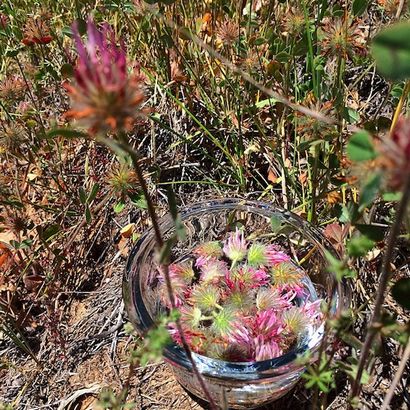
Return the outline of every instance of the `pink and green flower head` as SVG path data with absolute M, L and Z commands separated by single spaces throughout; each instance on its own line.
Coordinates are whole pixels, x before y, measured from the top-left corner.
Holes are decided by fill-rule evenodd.
M 225 242 L 223 249 L 224 254 L 235 264 L 241 261 L 246 257 L 247 251 L 247 244 L 245 240 L 243 231 L 237 228 L 235 232 L 231 234 Z
M 259 361 L 267 360 L 281 356 L 283 353 L 278 344 L 275 340 L 266 340 L 263 336 L 258 336 L 253 340 L 254 346 L 254 360 Z
M 220 242 L 216 241 L 209 241 L 211 242 L 206 242 L 198 246 L 194 249 L 193 254 L 200 257 L 209 258 L 215 258 L 217 259 L 223 256 L 222 248 Z
M 181 262 L 183 263 L 173 264 L 169 265 L 169 273 L 171 278 L 175 278 L 177 277 L 181 279 L 188 284 L 190 284 L 194 278 L 195 274 L 192 267 L 192 262 Z
M 211 326 L 211 330 L 218 336 L 227 337 L 233 329 L 234 323 L 237 317 L 235 310 L 229 307 L 225 307 L 213 312 L 213 321 Z
M 290 309 L 285 311 L 282 316 L 282 319 L 286 329 L 296 335 L 304 331 L 308 325 L 310 320 L 306 315 L 300 307 L 294 307 Z
M 247 259 L 249 265 L 258 267 L 263 266 L 272 266 L 282 262 L 286 262 L 290 260 L 290 257 L 286 254 L 273 245 L 266 245 L 256 242 L 249 247 Z
M 281 310 L 290 308 L 292 306 L 291 302 L 281 295 L 280 291 L 276 288 L 270 287 L 263 287 L 258 290 L 256 297 L 256 306 L 259 311 L 268 310 L 268 309 Z
M 208 284 L 199 284 L 194 286 L 190 299 L 192 304 L 198 307 L 201 311 L 206 312 L 210 312 L 219 306 L 220 296 L 221 298 L 221 292 L 219 288 L 215 286 Z
M 271 268 L 271 272 L 272 282 L 276 285 L 298 284 L 301 280 L 303 275 L 302 275 L 300 270 L 294 265 L 290 262 L 285 261 L 277 264 Z
M 200 269 L 201 273 L 200 279 L 205 283 L 211 283 L 216 284 L 220 282 L 226 275 L 228 271 L 228 268 L 226 263 L 222 261 L 214 259 L 207 259 Z
M 76 26 L 73 27 L 75 42 L 78 54 L 77 64 L 75 68 L 75 84 L 64 84 L 71 98 L 72 109 L 66 113 L 66 118 L 78 120 L 80 124 L 88 127 L 90 132 L 94 134 L 100 132 L 114 132 L 131 130 L 136 119 L 141 117 L 148 112 L 140 107 L 145 100 L 144 89 L 144 84 L 139 73 L 135 75 L 128 75 L 127 68 L 127 61 L 125 48 L 122 42 L 118 46 L 113 29 L 106 23 L 99 28 L 89 19 L 87 26 L 87 40 L 83 42 Z

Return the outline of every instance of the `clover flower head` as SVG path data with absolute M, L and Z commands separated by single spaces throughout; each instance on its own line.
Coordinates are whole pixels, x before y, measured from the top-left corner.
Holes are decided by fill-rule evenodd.
M 321 311 L 321 305 L 322 301 L 323 300 L 319 299 L 318 300 L 311 302 L 312 301 L 308 301 L 301 307 L 302 311 L 311 322 L 316 322 L 322 319 L 323 318 L 323 314 Z
M 281 296 L 281 294 L 277 288 L 269 287 L 267 288 L 263 287 L 258 290 L 256 297 L 256 308 L 260 311 L 271 309 L 279 310 L 288 308 L 292 305 L 287 299 Z
M 191 283 L 192 279 L 193 279 L 195 274 L 192 267 L 192 262 L 181 262 L 183 263 L 173 264 L 169 265 L 169 273 L 171 278 L 175 278 L 176 277 L 180 278 L 186 283 Z
M 199 353 L 203 350 L 203 348 L 206 343 L 206 338 L 205 334 L 199 331 L 195 331 L 185 327 L 182 327 L 183 334 L 186 341 L 194 352 Z M 172 338 L 177 344 L 182 345 L 182 337 L 175 324 L 172 323 L 168 325 L 168 330 Z
M 270 276 L 265 270 L 261 269 L 256 269 L 250 266 L 243 265 L 231 271 L 227 276 L 227 284 L 229 288 L 237 287 L 245 289 L 246 288 L 250 289 L 257 288 L 264 285 L 268 284 L 270 280 Z
M 391 135 L 391 139 L 384 139 L 379 148 L 380 154 L 376 161 L 386 173 L 389 188 L 397 190 L 401 188 L 404 184 L 408 175 L 410 174 L 410 119 L 407 119 L 400 117 Z
M 241 287 L 235 287 L 237 288 L 230 289 L 227 293 L 227 297 L 225 301 L 225 304 L 232 307 L 236 309 L 243 310 L 248 308 L 253 305 L 254 296 L 254 292 L 252 289 L 248 289 Z
M 249 353 L 247 348 L 243 346 L 236 344 L 230 344 L 226 346 L 214 343 L 210 350 L 210 356 L 220 360 L 224 360 L 228 362 L 243 362 L 249 360 Z
M 181 321 L 186 324 L 191 328 L 198 328 L 202 319 L 202 314 L 201 310 L 197 307 L 195 306 L 191 306 L 185 305 L 180 308 L 181 317 Z
M 306 315 L 300 307 L 294 307 L 288 310 L 283 313 L 282 318 L 284 324 L 287 330 L 291 331 L 292 333 L 297 334 L 303 332 L 309 323 L 309 321 Z
M 254 340 L 254 347 L 255 353 L 254 360 L 259 361 L 267 360 L 281 356 L 283 353 L 278 344 L 275 340 L 267 340 L 261 336 L 257 336 Z
M 170 279 L 173 291 L 175 304 L 177 308 L 184 304 L 186 294 L 189 290 L 188 284 L 175 266 L 176 265 L 170 265 L 168 269 Z M 169 298 L 168 292 L 165 281 L 164 273 L 160 271 L 160 274 L 158 275 L 158 279 L 160 283 L 160 292 L 161 300 L 167 305 L 165 306 L 171 307 L 171 302 Z
M 72 108 L 66 114 L 66 118 L 78 120 L 80 124 L 89 127 L 89 133 L 129 131 L 137 119 L 147 112 L 141 106 L 145 99 L 144 90 L 144 85 L 139 74 L 129 76 L 127 70 L 127 59 L 123 44 L 117 46 L 115 36 L 111 27 L 107 23 L 99 29 L 90 19 L 87 25 L 88 40 L 83 43 L 76 26 L 74 26 L 74 37 L 78 54 L 77 64 L 75 68 L 75 84 L 66 84 L 65 86 L 71 98 Z
M 271 270 L 271 274 L 272 280 L 275 285 L 295 284 L 299 283 L 302 278 L 302 275 L 300 271 L 296 266 L 289 262 L 281 262 L 274 266 Z
M 193 254 L 202 257 L 207 257 L 218 258 L 222 256 L 222 248 L 220 242 L 216 241 L 209 241 L 211 242 L 206 242 L 198 246 L 194 249 Z
M 221 279 L 225 277 L 227 270 L 227 264 L 222 261 L 214 259 L 208 259 L 201 267 L 201 280 L 205 283 L 212 283 L 217 284 Z
M 213 320 L 211 328 L 217 335 L 227 337 L 233 328 L 233 324 L 236 318 L 236 315 L 234 310 L 228 307 L 223 307 L 225 308 L 221 309 L 213 314 Z
M 268 261 L 267 260 L 266 256 L 267 248 L 266 246 L 260 243 L 255 242 L 249 247 L 248 251 L 247 260 L 249 265 L 253 266 L 257 266 L 266 265 Z
M 192 291 L 191 298 L 192 303 L 196 305 L 200 309 L 205 312 L 209 312 L 216 308 L 218 304 L 221 294 L 220 289 L 212 285 L 206 284 L 199 284 L 194 287 Z
M 223 250 L 225 254 L 231 261 L 235 263 L 240 261 L 244 259 L 247 253 L 247 244 L 244 237 L 244 232 L 237 228 L 235 232 L 231 234 L 225 243 Z
M 268 262 L 269 265 L 276 265 L 283 262 L 289 262 L 290 260 L 290 256 L 285 253 L 277 249 L 277 247 L 273 245 L 268 245 L 267 247 L 266 254 L 266 258 Z
M 253 325 L 254 333 L 257 335 L 263 335 L 264 337 L 271 338 L 278 336 L 282 332 L 284 327 L 282 322 L 280 318 L 272 308 L 268 310 L 262 311 L 257 313 L 254 319 Z

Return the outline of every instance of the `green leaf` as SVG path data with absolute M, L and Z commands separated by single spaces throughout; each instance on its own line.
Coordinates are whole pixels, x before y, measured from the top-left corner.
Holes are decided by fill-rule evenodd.
M 129 195 L 128 195 L 131 201 L 137 208 L 142 209 L 147 209 L 148 207 L 147 202 L 142 192 L 137 192 L 139 193 L 129 193 Z
M 48 132 L 44 138 L 49 139 L 56 137 L 73 138 L 88 138 L 88 134 L 85 133 L 80 131 L 67 128 L 62 128 L 58 129 L 55 129 Z
M 87 199 L 87 203 L 91 203 L 95 198 L 99 190 L 100 186 L 97 182 L 92 188 L 92 189 Z
M 350 160 L 358 162 L 370 160 L 376 158 L 377 154 L 372 143 L 370 134 L 366 131 L 363 130 L 356 133 L 351 137 L 348 143 L 347 148 L 347 153 Z
M 88 205 L 88 204 L 86 205 L 85 214 L 87 224 L 90 224 L 92 219 L 92 217 L 90 209 Z
M 375 243 L 375 242 L 364 235 L 362 235 L 351 239 L 347 244 L 347 248 L 348 254 L 352 257 L 360 257 L 365 255 L 374 247 Z
M 126 205 L 124 201 L 121 201 L 116 204 L 115 204 L 113 208 L 114 212 L 118 214 L 122 212 L 125 207 L 125 205 Z
M 42 239 L 45 241 L 46 241 L 53 237 L 59 232 L 60 232 L 60 227 L 58 224 L 54 224 L 49 226 L 43 231 L 42 235 Z
M 359 112 L 351 108 L 345 107 L 343 111 L 343 116 L 346 121 L 350 124 L 355 124 L 359 122 L 360 120 L 360 116 Z
M 410 278 L 402 278 L 395 283 L 391 290 L 392 295 L 395 300 L 403 307 L 410 310 Z
M 362 15 L 366 10 L 368 6 L 368 0 L 354 0 L 353 3 L 352 9 L 353 11 L 353 15 L 357 17 L 358 16 Z
M 80 202 L 84 205 L 86 204 L 87 200 L 87 195 L 85 191 L 81 186 L 79 189 L 79 194 Z
M 402 23 L 394 24 L 381 32 L 374 38 L 372 46 L 372 53 L 375 60 L 378 71 L 385 77 L 394 81 L 400 81 L 410 77 L 410 22 L 404 22 Z
M 364 209 L 374 202 L 376 198 L 379 191 L 382 179 L 381 174 L 375 174 L 369 178 L 367 182 L 361 191 L 359 203 L 359 212 L 363 212 Z

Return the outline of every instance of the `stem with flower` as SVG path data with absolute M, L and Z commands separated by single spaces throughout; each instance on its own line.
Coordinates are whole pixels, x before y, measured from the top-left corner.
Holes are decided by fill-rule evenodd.
M 158 250 L 163 254 L 164 247 L 171 247 L 174 237 L 164 243 L 155 210 L 138 158 L 138 154 L 129 144 L 126 132 L 132 129 L 137 117 L 145 116 L 146 112 L 140 105 L 145 101 L 141 76 L 135 75 L 128 77 L 126 55 L 123 45 L 117 48 L 113 31 L 108 25 L 104 25 L 101 32 L 90 19 L 87 27 L 88 41 L 83 43 L 76 27 L 74 27 L 74 35 L 79 57 L 75 73 L 77 88 L 71 85 L 66 85 L 72 101 L 72 109 L 65 115 L 69 118 L 76 119 L 89 126 L 89 132 L 93 135 L 110 132 L 114 132 L 117 136 L 117 141 L 104 137 L 97 137 L 98 141 L 117 151 L 124 151 L 130 156 L 145 199 L 147 203 L 148 212 L 151 219 Z M 180 339 L 193 371 L 212 409 L 216 409 L 215 403 L 197 367 L 186 339 L 179 318 L 175 322 Z M 161 267 L 172 312 L 176 309 L 175 296 L 169 272 L 168 256 L 165 251 L 165 256 L 161 262 Z

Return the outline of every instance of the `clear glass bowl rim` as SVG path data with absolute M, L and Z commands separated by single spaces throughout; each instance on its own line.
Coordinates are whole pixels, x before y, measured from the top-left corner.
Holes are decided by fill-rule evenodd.
M 228 362 L 193 353 L 192 354 L 201 374 L 215 377 L 240 380 L 261 379 L 303 369 L 304 365 L 294 362 L 298 355 L 309 351 L 312 357 L 319 348 L 321 340 L 317 332 L 323 332 L 323 325 L 315 332 L 316 342 L 311 346 L 305 344 L 279 357 L 267 360 L 255 362 Z M 298 229 L 309 232 L 308 236 L 336 257 L 338 256 L 332 245 L 323 235 L 321 231 L 294 213 L 265 202 L 234 198 L 228 199 L 213 199 L 197 204 L 184 207 L 179 211 L 182 221 L 187 218 L 207 212 L 216 212 L 230 209 L 235 210 L 241 210 L 267 217 L 275 213 L 280 213 L 285 220 Z M 129 297 L 127 293 L 136 292 L 131 271 L 133 260 L 140 249 L 155 246 L 155 239 L 153 229 L 149 228 L 140 238 L 134 246 L 128 258 L 123 279 L 123 295 L 125 300 L 136 301 L 138 306 L 127 306 L 127 309 L 133 309 L 141 321 L 140 325 L 132 324 L 144 334 L 154 323 L 144 304 L 141 299 Z M 186 369 L 192 372 L 192 365 L 188 359 L 183 348 L 173 343 L 164 349 L 164 358 L 170 362 Z M 348 299 L 343 284 L 334 291 L 337 308 Z M 173 222 L 170 216 L 165 216 L 159 220 L 160 232 L 165 232 L 173 228 Z M 133 316 L 129 314 L 130 320 Z

